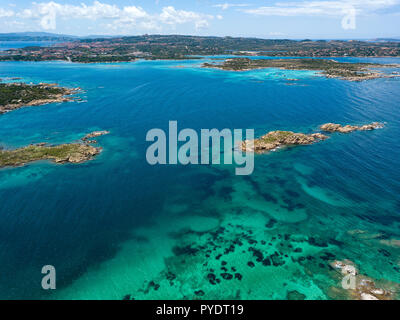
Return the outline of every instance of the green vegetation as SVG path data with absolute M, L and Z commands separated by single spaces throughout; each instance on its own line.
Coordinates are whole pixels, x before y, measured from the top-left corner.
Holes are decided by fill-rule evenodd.
M 308 134 L 299 133 L 295 133 L 290 131 L 272 131 L 259 138 L 252 141 L 243 141 L 241 147 L 242 150 L 246 152 L 254 152 L 261 153 L 269 151 L 281 147 L 301 145 L 308 145 L 327 139 L 328 137 L 320 133 Z
M 79 56 L 70 58 L 71 62 L 84 63 L 108 63 L 125 62 L 129 62 L 134 61 L 137 59 L 135 57 L 129 56 L 107 55 L 109 56 Z
M 306 57 L 315 56 L 371 56 L 400 55 L 400 43 L 394 42 L 380 42 L 376 43 L 372 42 L 352 41 L 317 41 L 305 40 L 301 41 L 289 40 L 278 40 L 251 38 L 217 37 L 206 37 L 171 35 L 146 35 L 141 36 L 106 39 L 91 39 L 79 41 L 91 47 L 97 46 L 112 47 L 115 53 L 124 54 L 132 52 L 132 49 L 145 53 L 154 57 L 175 57 L 179 56 L 184 57 L 190 55 L 216 55 L 233 53 L 238 55 L 250 53 L 256 55 L 287 56 L 302 56 Z
M 272 40 L 252 38 L 214 37 L 205 37 L 170 35 L 146 35 L 130 37 L 91 39 L 72 41 L 66 44 L 61 44 L 51 47 L 33 47 L 9 50 L 0 53 L 0 61 L 37 61 L 60 60 L 89 63 L 90 62 L 114 62 L 133 61 L 138 58 L 147 59 L 192 59 L 196 56 L 209 55 L 221 55 L 225 54 L 282 57 L 341 57 L 345 56 L 358 57 L 400 56 L 400 42 L 331 41 L 317 41 L 305 40 L 301 41 L 287 40 Z
M 264 143 L 276 143 L 286 139 L 295 135 L 295 133 L 294 132 L 286 131 L 276 131 L 272 133 L 274 134 L 268 134 L 264 136 L 259 139 L 260 140 Z
M 233 71 L 242 71 L 265 68 L 278 68 L 288 70 L 308 70 L 321 71 L 326 77 L 337 77 L 355 81 L 383 77 L 383 74 L 369 69 L 374 68 L 378 68 L 387 67 L 388 65 L 371 64 L 363 63 L 345 63 L 324 59 L 260 59 L 238 58 L 226 59 L 222 64 L 216 64 L 204 63 L 202 67 L 216 68 Z
M 52 160 L 58 163 L 64 163 L 68 162 L 75 163 L 79 163 L 90 159 L 101 151 L 87 144 L 74 143 L 76 144 L 66 144 L 54 146 L 47 146 L 42 144 L 38 145 L 31 145 L 26 147 L 13 150 L 0 150 L 0 167 L 15 166 L 19 166 L 28 163 L 40 160 Z
M 31 102 L 35 100 L 39 100 L 52 98 L 55 96 L 66 94 L 66 90 L 62 88 L 52 86 L 38 85 L 16 84 L 0 84 L 0 106 L 3 106 L 9 104 L 27 103 Z
M 5 84 L 0 84 L 0 114 L 20 108 L 27 105 L 39 105 L 54 102 L 60 102 L 68 100 L 65 96 L 73 94 L 75 90 L 55 86 L 55 85 L 44 84 L 34 85 L 30 85 L 22 83 L 9 83 Z

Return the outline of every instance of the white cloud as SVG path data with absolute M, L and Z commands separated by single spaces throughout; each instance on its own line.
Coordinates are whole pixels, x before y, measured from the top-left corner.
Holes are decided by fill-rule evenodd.
M 123 7 L 123 12 L 128 16 L 135 19 L 148 17 L 148 15 L 146 11 L 145 11 L 140 7 L 133 6 Z
M 246 7 L 250 5 L 248 4 L 243 3 L 241 4 L 225 3 L 221 3 L 223 4 L 217 4 L 212 6 L 215 7 L 223 9 L 221 10 L 226 10 L 232 7 Z
M 162 12 L 159 16 L 160 21 L 166 24 L 173 25 L 182 24 L 190 22 L 194 22 L 196 29 L 204 28 L 209 26 L 209 20 L 213 19 L 213 16 L 209 15 L 200 14 L 192 11 L 176 10 L 173 6 L 163 7 Z
M 119 13 L 116 17 L 117 19 L 111 24 L 109 25 L 113 26 L 113 29 L 118 29 L 118 27 L 125 27 L 131 25 L 133 26 L 137 24 L 138 21 L 143 19 L 147 19 L 150 17 L 149 16 L 145 10 L 144 10 L 140 7 L 132 6 L 128 6 L 130 7 L 124 7 Z
M 107 24 L 107 27 L 114 29 L 138 26 L 148 29 L 160 30 L 161 25 L 167 25 L 173 27 L 180 24 L 192 23 L 198 29 L 203 28 L 208 26 L 210 20 L 214 19 L 214 16 L 195 12 L 175 9 L 173 6 L 163 7 L 161 13 L 151 14 L 147 13 L 144 9 L 138 6 L 131 6 L 119 7 L 115 5 L 106 4 L 95 0 L 91 6 L 84 3 L 77 5 L 72 5 L 62 4 L 52 1 L 51 2 L 33 3 L 32 7 L 25 9 L 18 13 L 18 17 L 23 18 L 37 19 L 40 25 L 43 29 L 50 30 L 56 29 L 56 21 L 58 17 L 65 19 L 86 19 L 93 20 L 108 19 L 112 21 Z
M 14 16 L 14 11 L 10 10 L 5 10 L 7 9 L 0 8 L 0 18 L 3 18 L 10 17 Z
M 35 18 L 43 16 L 50 14 L 54 14 L 61 17 L 72 17 L 77 18 L 96 19 L 105 18 L 103 19 L 112 18 L 117 18 L 121 11 L 118 7 L 114 5 L 104 4 L 98 1 L 94 1 L 92 5 L 87 5 L 83 3 L 78 6 L 72 5 L 68 5 L 60 4 L 52 1 L 45 3 L 35 3 L 34 1 L 32 8 L 23 10 L 19 15 L 20 17 L 27 18 Z
M 274 16 L 294 16 L 317 15 L 324 16 L 328 15 L 333 16 L 337 16 L 342 15 L 352 9 L 355 9 L 357 14 L 364 14 L 371 13 L 377 10 L 389 8 L 400 3 L 400 0 L 352 0 L 332 1 L 328 1 L 314 1 L 292 2 L 288 2 L 276 3 L 272 6 L 266 6 L 253 9 L 242 9 L 241 11 L 251 14 L 257 15 Z
M 371 14 L 378 10 L 390 8 L 400 3 L 400 0 L 354 0 L 326 1 L 311 1 L 295 2 L 277 3 L 273 6 L 268 6 L 251 9 L 241 9 L 239 10 L 249 14 L 265 16 L 342 16 L 341 25 L 343 29 L 347 30 L 356 28 L 356 16 L 359 15 Z

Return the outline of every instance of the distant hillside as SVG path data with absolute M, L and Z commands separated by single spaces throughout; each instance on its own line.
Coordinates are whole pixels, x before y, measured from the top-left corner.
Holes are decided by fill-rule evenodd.
M 78 37 L 66 35 L 62 35 L 43 32 L 22 32 L 20 33 L 0 33 L 0 41 L 69 41 L 78 39 Z
M 370 42 L 354 40 L 332 40 L 328 41 L 324 40 L 315 41 L 311 40 L 283 40 L 248 38 L 165 35 L 145 35 L 139 36 L 104 38 L 74 38 L 70 40 L 63 38 L 64 42 L 69 42 L 68 46 L 60 44 L 52 48 L 42 47 L 38 49 L 29 47 L 5 51 L 0 54 L 0 61 L 37 61 L 60 60 L 88 63 L 95 62 L 127 62 L 139 59 L 172 59 L 176 60 L 185 59 L 191 59 L 195 56 L 207 56 L 232 54 L 238 56 L 245 56 L 249 55 L 257 56 L 292 57 L 400 57 L 400 42 Z
M 371 40 L 369 41 L 376 42 L 400 42 L 400 37 L 396 38 L 379 38 Z

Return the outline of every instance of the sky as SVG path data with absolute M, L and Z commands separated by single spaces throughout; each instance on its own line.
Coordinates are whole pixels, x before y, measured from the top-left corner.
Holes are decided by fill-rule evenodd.
M 368 39 L 388 37 L 400 37 L 400 0 L 225 0 L 64 0 L 38 0 L 34 2 L 29 0 L 0 0 L 0 33 L 35 31 L 82 36 L 89 35 L 130 35 L 153 34 L 174 34 L 257 37 L 263 38 L 320 39 Z

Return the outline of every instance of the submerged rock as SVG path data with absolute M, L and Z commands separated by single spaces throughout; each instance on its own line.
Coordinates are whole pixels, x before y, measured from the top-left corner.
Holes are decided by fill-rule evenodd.
M 206 293 L 202 290 L 198 290 L 194 292 L 196 296 L 204 296 L 205 294 Z
M 303 294 L 295 290 L 291 291 L 290 290 L 287 294 L 287 300 L 305 300 L 306 298 L 307 297 Z
M 235 279 L 239 280 L 240 281 L 241 281 L 243 277 L 242 274 L 238 273 L 235 273 Z
M 222 273 L 221 276 L 224 280 L 229 280 L 233 279 L 233 275 L 229 273 Z
M 395 248 L 400 248 L 400 240 L 396 239 L 392 239 L 386 240 L 388 239 L 382 239 L 384 240 L 380 240 L 380 242 L 381 244 Z

